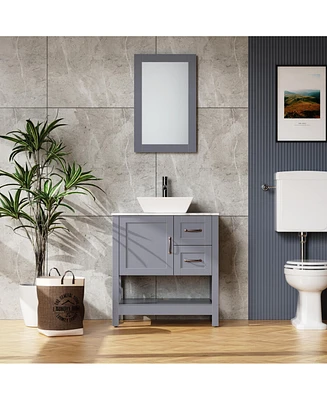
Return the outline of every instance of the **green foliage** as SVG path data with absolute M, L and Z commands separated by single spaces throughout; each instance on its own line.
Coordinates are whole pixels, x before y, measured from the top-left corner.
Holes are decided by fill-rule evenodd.
M 43 123 L 38 122 L 35 126 L 31 120 L 26 120 L 26 132 L 19 130 L 10 131 L 5 135 L 0 135 L 0 137 L 11 142 L 15 143 L 13 150 L 9 158 L 9 161 L 13 161 L 14 158 L 20 153 L 27 153 L 29 158 L 33 155 L 35 155 L 43 149 L 47 153 L 47 149 L 45 145 L 53 140 L 49 136 L 52 131 L 57 128 L 66 125 L 59 123 L 63 118 L 52 121 L 48 126 L 47 120 Z
M 68 153 L 64 152 L 65 147 L 62 142 L 57 142 L 53 139 L 51 139 L 50 145 L 47 151 L 47 156 L 45 162 L 46 165 L 48 165 L 55 161 L 59 163 L 63 166 L 65 163 L 65 159 L 64 157 L 70 153 Z
M 14 198 L 10 192 L 8 197 L 1 193 L 0 194 L 0 217 L 9 217 L 13 219 L 20 220 L 25 219 L 33 224 L 35 223 L 34 219 L 27 214 L 24 210 L 24 207 L 28 204 L 28 200 L 25 198 L 21 199 L 21 189 L 17 189 Z
M 0 188 L 7 186 L 17 186 L 21 187 L 21 189 L 27 190 L 31 189 L 33 183 L 35 179 L 37 168 L 38 170 L 38 165 L 34 165 L 30 170 L 26 163 L 25 168 L 25 170 L 19 163 L 15 161 L 15 171 L 14 173 L 10 173 L 2 170 L 0 170 L 0 176 L 5 176 L 11 179 L 14 182 L 0 186 Z
M 65 158 L 69 153 L 65 151 L 65 147 L 63 143 L 54 139 L 51 134 L 55 129 L 67 125 L 59 122 L 63 119 L 57 119 L 48 124 L 49 121 L 33 123 L 29 118 L 26 122 L 25 131 L 17 130 L 9 132 L 5 135 L 0 135 L 0 138 L 14 143 L 12 151 L 9 157 L 9 161 L 14 164 L 14 172 L 0 170 L 0 177 L 6 178 L 7 182 L 0 186 L 0 190 L 6 187 L 14 193 L 9 192 L 7 196 L 0 192 L 0 218 L 8 217 L 17 221 L 18 226 L 14 230 L 23 229 L 34 250 L 36 262 L 36 276 L 45 275 L 45 259 L 47 242 L 50 234 L 55 233 L 57 229 L 66 229 L 60 222 L 65 219 L 63 215 L 65 209 L 75 212 L 74 208 L 65 202 L 67 197 L 74 194 L 91 195 L 95 201 L 95 198 L 89 187 L 97 188 L 103 190 L 93 182 L 100 180 L 89 171 L 83 171 L 82 167 L 74 162 L 70 164 Z M 26 161 L 23 167 L 15 158 L 22 153 L 26 154 Z
M 68 164 L 63 166 L 63 170 L 59 171 L 64 174 L 65 190 L 68 191 L 76 188 L 84 190 L 90 194 L 95 199 L 92 193 L 84 186 L 89 186 L 98 187 L 98 186 L 89 182 L 93 181 L 100 180 L 90 173 L 92 171 L 87 171 L 83 172 L 80 165 L 75 166 L 75 162 L 71 165 Z

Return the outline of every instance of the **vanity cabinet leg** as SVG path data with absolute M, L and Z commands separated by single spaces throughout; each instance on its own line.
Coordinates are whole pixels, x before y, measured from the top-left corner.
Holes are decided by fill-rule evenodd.
M 115 327 L 118 327 L 119 325 L 119 317 L 118 310 L 114 310 L 117 308 L 115 307 L 113 307 L 112 325 Z
M 112 312 L 112 325 L 118 328 L 119 322 L 119 281 L 117 280 L 114 285 L 113 292 L 112 305 L 113 303 Z
M 219 221 L 218 216 L 212 216 L 212 244 L 213 242 L 212 251 L 212 267 L 211 288 L 212 310 L 212 326 L 219 327 Z
M 117 276 L 114 277 L 113 293 L 112 304 L 113 304 L 112 311 L 113 315 L 112 316 L 112 324 L 115 328 L 119 326 L 119 317 L 120 319 L 119 310 L 119 305 L 121 298 L 122 295 L 121 278 Z
M 219 325 L 218 310 L 212 315 L 212 326 L 214 327 L 218 327 Z
M 119 326 L 119 306 L 121 295 L 122 290 L 121 289 L 121 278 L 119 274 L 119 217 L 114 217 L 113 220 L 113 276 L 112 285 L 113 283 L 112 290 L 112 324 L 115 328 Z

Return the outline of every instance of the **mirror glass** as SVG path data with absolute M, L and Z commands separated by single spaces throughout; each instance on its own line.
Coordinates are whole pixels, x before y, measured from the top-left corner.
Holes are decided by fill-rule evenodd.
M 148 55 L 137 54 L 134 59 L 134 152 L 196 152 L 196 54 L 156 54 Z
M 142 64 L 142 144 L 188 144 L 188 63 L 184 62 L 146 62 Z

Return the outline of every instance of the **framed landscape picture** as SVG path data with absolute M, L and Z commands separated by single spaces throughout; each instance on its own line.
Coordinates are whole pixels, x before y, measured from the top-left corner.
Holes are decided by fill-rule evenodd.
M 277 66 L 277 141 L 326 141 L 326 66 Z

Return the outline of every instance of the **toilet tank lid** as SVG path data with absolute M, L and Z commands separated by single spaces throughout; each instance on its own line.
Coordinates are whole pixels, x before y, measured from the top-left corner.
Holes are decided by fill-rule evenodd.
M 307 180 L 320 179 L 326 179 L 327 181 L 327 171 L 283 171 L 281 172 L 276 172 L 275 175 L 275 180 L 302 180 L 309 179 Z

